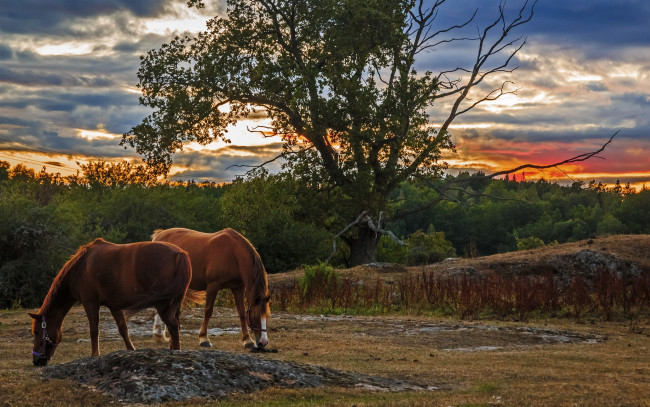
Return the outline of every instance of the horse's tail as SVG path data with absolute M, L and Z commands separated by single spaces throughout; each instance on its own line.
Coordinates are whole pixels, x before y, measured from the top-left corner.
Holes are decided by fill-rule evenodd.
M 185 281 L 186 287 L 189 287 L 192 275 L 191 261 L 187 252 L 181 250 L 177 256 L 177 264 L 180 270 L 179 274 Z M 206 291 L 198 291 L 187 288 L 185 294 L 183 305 L 186 305 L 191 302 L 201 304 L 205 303 Z
M 205 303 L 206 301 L 206 291 L 200 291 L 189 289 L 188 289 L 185 297 L 183 305 L 187 305 L 190 303 L 195 303 L 201 305 Z
M 155 241 L 157 237 L 160 233 L 164 231 L 163 229 L 155 229 L 151 236 L 152 241 Z
M 179 286 L 184 286 L 186 292 L 188 288 L 192 277 L 192 271 L 191 264 L 188 253 L 182 249 L 178 248 L 178 252 L 176 256 L 176 263 L 178 270 Z

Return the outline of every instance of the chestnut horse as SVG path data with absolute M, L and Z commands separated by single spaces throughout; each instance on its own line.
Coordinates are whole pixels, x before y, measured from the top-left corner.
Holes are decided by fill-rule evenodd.
M 83 305 L 89 322 L 92 351 L 92 356 L 98 356 L 99 308 L 104 305 L 108 308 L 116 322 L 127 349 L 133 350 L 123 310 L 137 310 L 154 306 L 169 329 L 171 337 L 170 349 L 180 350 L 179 329 L 179 311 L 182 303 L 188 291 L 192 273 L 188 254 L 174 245 L 162 242 L 144 242 L 128 244 L 114 244 L 99 238 L 79 249 L 63 267 L 55 278 L 38 313 L 28 313 L 33 318 L 32 331 L 34 336 L 33 365 L 47 365 L 61 339 L 63 319 L 75 303 L 79 302 Z
M 231 229 L 225 229 L 215 233 L 205 233 L 182 228 L 153 231 L 152 240 L 172 243 L 188 252 L 192 265 L 193 272 L 190 289 L 200 291 L 206 291 L 204 317 L 199 333 L 199 346 L 212 347 L 208 335 L 208 324 L 213 312 L 214 302 L 219 289 L 227 288 L 232 291 L 240 320 L 244 346 L 263 348 L 268 344 L 266 321 L 270 314 L 269 302 L 270 298 L 266 271 L 258 253 L 250 242 L 242 235 Z M 165 338 L 160 320 L 157 315 L 154 327 L 154 339 Z M 249 331 L 254 331 L 255 341 L 251 337 Z

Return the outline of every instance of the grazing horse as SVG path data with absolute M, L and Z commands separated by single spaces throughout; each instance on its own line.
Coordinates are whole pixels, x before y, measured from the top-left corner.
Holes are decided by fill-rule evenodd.
M 55 278 L 38 313 L 28 313 L 33 319 L 32 332 L 34 336 L 33 363 L 38 366 L 47 365 L 62 337 L 62 321 L 75 303 L 79 302 L 83 305 L 89 322 L 92 351 L 92 356 L 99 356 L 98 334 L 100 306 L 107 306 L 115 320 L 120 334 L 129 350 L 135 349 L 130 339 L 123 310 L 137 310 L 149 307 L 155 307 L 168 328 L 171 336 L 170 349 L 180 350 L 179 327 L 179 314 L 181 305 L 188 292 L 192 272 L 188 254 L 174 245 L 162 242 L 144 242 L 128 244 L 114 244 L 99 238 L 79 249 L 63 267 Z
M 269 303 L 270 297 L 266 272 L 258 253 L 250 242 L 239 233 L 231 229 L 225 229 L 215 233 L 204 233 L 182 228 L 153 231 L 152 240 L 172 243 L 188 252 L 192 265 L 193 272 L 190 289 L 200 291 L 206 290 L 204 317 L 199 334 L 200 347 L 212 347 L 208 335 L 208 324 L 213 312 L 214 302 L 219 289 L 227 288 L 232 291 L 240 320 L 244 346 L 263 348 L 268 344 L 266 321 L 270 313 Z M 164 338 L 163 328 L 157 315 L 154 327 L 154 339 Z M 251 338 L 249 330 L 254 332 L 255 340 Z

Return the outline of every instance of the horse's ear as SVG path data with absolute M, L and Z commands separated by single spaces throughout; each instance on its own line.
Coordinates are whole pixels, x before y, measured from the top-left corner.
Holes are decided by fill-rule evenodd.
M 28 311 L 28 315 L 34 319 L 37 320 L 38 320 L 42 317 L 38 314 L 34 313 L 29 313 Z

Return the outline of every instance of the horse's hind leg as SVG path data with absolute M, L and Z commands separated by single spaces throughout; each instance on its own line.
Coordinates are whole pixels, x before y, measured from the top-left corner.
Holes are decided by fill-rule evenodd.
M 209 321 L 213 313 L 214 304 L 219 288 L 215 289 L 208 288 L 206 292 L 206 299 L 204 311 L 204 316 L 202 324 L 199 333 L 199 341 L 201 347 L 213 347 L 208 337 L 208 327 Z
M 152 333 L 154 341 L 159 342 L 169 342 L 169 337 L 167 334 L 165 326 L 162 320 L 156 311 L 154 318 L 153 332 Z
M 156 308 L 160 317 L 167 327 L 168 332 L 170 336 L 170 349 L 175 350 L 180 350 L 180 323 L 179 325 L 180 308 L 183 300 L 183 296 L 172 299 L 171 302 Z
M 119 333 L 123 339 L 126 346 L 127 350 L 135 350 L 135 348 L 131 341 L 129 336 L 128 327 L 124 314 L 122 310 L 115 310 L 109 309 L 117 325 Z
M 248 321 L 246 320 L 244 300 L 244 290 L 242 287 L 230 289 L 233 294 L 237 310 L 239 315 L 242 332 L 242 344 L 247 348 L 251 348 L 255 347 L 255 342 L 250 336 L 248 329 Z

